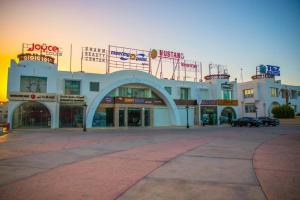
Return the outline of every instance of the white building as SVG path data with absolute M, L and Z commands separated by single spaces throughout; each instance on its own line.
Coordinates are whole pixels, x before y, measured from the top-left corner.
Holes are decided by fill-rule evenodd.
M 20 61 L 18 64 L 12 60 L 8 76 L 8 96 L 9 100 L 8 111 L 8 120 L 12 128 L 39 128 L 82 127 L 85 118 L 87 128 L 100 127 L 119 127 L 136 126 L 147 127 L 170 126 L 185 126 L 188 120 L 190 126 L 200 125 L 202 120 L 210 124 L 216 124 L 225 123 L 239 116 L 237 88 L 236 81 L 229 82 L 229 75 L 219 76 L 207 76 L 206 82 L 195 82 L 159 79 L 148 73 L 130 70 L 116 72 L 109 74 L 99 74 L 91 73 L 58 71 L 57 65 L 39 61 Z
M 238 83 L 238 99 L 240 103 L 241 111 L 240 115 L 247 117 L 256 117 L 255 107 L 257 110 L 257 116 L 272 116 L 271 112 L 273 107 L 288 103 L 295 110 L 295 114 L 300 112 L 300 86 L 294 86 L 282 84 L 280 80 L 275 80 L 275 78 L 271 76 L 256 75 L 252 76 L 252 77 L 252 81 L 242 83 Z

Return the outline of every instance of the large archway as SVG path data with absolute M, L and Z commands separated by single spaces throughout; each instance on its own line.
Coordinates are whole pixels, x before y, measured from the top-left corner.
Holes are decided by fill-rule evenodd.
M 50 128 L 51 126 L 51 116 L 50 112 L 46 106 L 41 103 L 34 101 L 30 101 L 23 103 L 18 107 L 16 109 L 13 114 L 12 127 L 13 128 Z
M 165 103 L 168 108 L 171 122 L 171 125 L 179 125 L 179 114 L 175 103 L 173 99 L 165 90 L 163 86 L 159 84 L 159 80 L 155 77 L 148 74 L 144 72 L 128 70 L 126 71 L 120 71 L 113 73 L 108 76 L 107 81 L 103 82 L 99 95 L 93 100 L 88 108 L 87 117 L 87 127 L 91 129 L 94 115 L 97 108 L 100 103 L 107 94 L 114 89 L 127 84 L 141 84 L 146 86 L 152 89 Z
M 231 123 L 232 121 L 232 120 L 236 119 L 236 114 L 235 110 L 231 107 L 226 107 L 222 110 L 220 118 L 220 123 L 222 124 L 227 123 Z

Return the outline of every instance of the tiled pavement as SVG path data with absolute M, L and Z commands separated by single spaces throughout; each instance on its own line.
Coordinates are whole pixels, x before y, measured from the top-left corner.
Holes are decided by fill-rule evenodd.
M 11 134 L 6 138 L 0 138 L 0 199 L 117 199 L 260 199 L 284 199 L 297 199 L 299 192 L 299 162 L 294 162 L 299 156 L 299 126 L 282 126 L 276 128 L 272 127 L 254 128 L 211 127 L 187 129 L 181 128 L 105 130 L 90 130 L 86 133 L 76 130 L 64 130 L 18 131 Z M 274 169 L 275 164 L 280 169 L 288 169 L 286 171 Z M 253 155 L 255 151 L 254 166 L 253 165 Z M 279 187 L 284 183 L 286 187 Z M 289 135 L 279 136 L 284 133 Z

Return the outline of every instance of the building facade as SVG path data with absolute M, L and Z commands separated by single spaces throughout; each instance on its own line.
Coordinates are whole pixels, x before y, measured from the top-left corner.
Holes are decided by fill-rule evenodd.
M 242 83 L 238 83 L 238 98 L 240 105 L 241 116 L 250 117 L 266 117 L 264 116 L 272 117 L 272 109 L 277 106 L 287 104 L 291 106 L 295 110 L 295 114 L 300 112 L 300 86 L 294 86 L 282 84 L 280 80 L 275 80 L 274 77 L 258 75 L 254 75 L 251 81 L 246 82 Z
M 195 127 L 203 122 L 210 125 L 228 123 L 239 116 L 240 111 L 238 106 L 237 81 L 229 81 L 229 75 L 223 76 L 208 76 L 205 82 L 194 82 L 164 79 L 159 79 L 151 74 L 140 71 L 130 70 L 120 71 L 108 74 L 97 74 L 91 73 L 58 71 L 57 65 L 46 62 L 28 60 L 17 63 L 12 60 L 8 76 L 8 121 L 12 128 L 47 128 L 82 127 L 85 122 L 87 128 L 110 127 L 149 127 L 172 126 L 184 126 L 188 124 Z

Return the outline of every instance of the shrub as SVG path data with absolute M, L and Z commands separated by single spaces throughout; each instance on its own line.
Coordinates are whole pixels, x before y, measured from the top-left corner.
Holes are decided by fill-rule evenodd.
M 291 107 L 288 105 L 281 105 L 277 107 L 273 107 L 272 112 L 275 118 L 294 118 L 295 116 L 295 112 L 292 107 Z
M 296 116 L 300 116 L 300 113 L 297 113 Z

